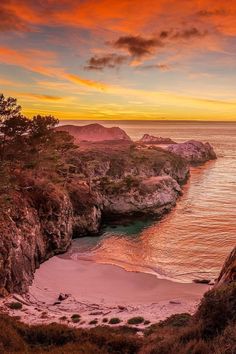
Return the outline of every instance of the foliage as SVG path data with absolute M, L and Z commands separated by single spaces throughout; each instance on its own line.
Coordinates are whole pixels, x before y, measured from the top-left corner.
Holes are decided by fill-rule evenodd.
M 109 324 L 115 325 L 113 324 L 118 324 L 122 321 L 118 318 L 114 317 L 115 318 L 111 318 L 109 321 Z
M 140 324 L 144 322 L 144 318 L 140 316 L 136 316 L 138 317 L 133 317 L 128 320 L 127 323 L 130 325 L 135 325 Z
M 8 304 L 8 307 L 13 310 L 21 310 L 23 306 L 22 307 L 22 303 L 18 302 L 12 302 Z

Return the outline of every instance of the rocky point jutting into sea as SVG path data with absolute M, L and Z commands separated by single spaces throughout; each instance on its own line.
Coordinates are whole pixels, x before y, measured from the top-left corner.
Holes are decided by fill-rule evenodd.
M 100 130 L 107 132 L 104 126 L 99 130 L 92 125 L 92 137 L 93 142 L 80 142 L 80 147 L 78 151 L 74 150 L 65 158 L 67 166 L 61 166 L 53 178 L 49 175 L 39 176 L 30 173 L 26 170 L 17 172 L 17 186 L 8 192 L 1 209 L 0 222 L 1 231 L 0 235 L 1 259 L 0 287 L 2 293 L 9 292 L 25 292 L 32 281 L 34 273 L 41 263 L 56 254 L 65 252 L 71 244 L 71 238 L 89 234 L 96 235 L 99 231 L 104 217 L 123 215 L 152 214 L 161 216 L 172 208 L 181 192 L 181 186 L 189 176 L 189 165 L 188 160 L 193 163 L 192 150 L 204 155 L 204 161 L 215 158 L 212 147 L 208 144 L 196 142 L 187 143 L 185 151 L 183 143 L 177 154 L 155 146 L 147 147 L 141 147 L 132 142 L 125 132 L 116 129 L 112 130 L 115 141 L 110 141 L 110 135 L 101 142 L 96 141 L 95 131 L 99 131 L 97 140 L 101 139 Z M 69 132 L 73 133 L 75 128 L 70 128 Z M 191 154 L 191 159 L 186 158 L 187 154 Z M 87 141 L 91 135 L 88 134 Z M 84 130 L 89 131 L 89 127 Z M 118 131 L 118 135 L 113 133 Z

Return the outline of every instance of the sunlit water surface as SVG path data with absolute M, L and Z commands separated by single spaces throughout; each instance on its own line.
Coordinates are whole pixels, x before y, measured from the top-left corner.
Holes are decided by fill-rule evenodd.
M 208 141 L 213 145 L 218 157 L 217 161 L 211 161 L 200 167 L 192 168 L 190 181 L 183 187 L 184 193 L 173 210 L 160 221 L 149 221 L 137 220 L 128 224 L 106 227 L 101 237 L 88 237 L 75 240 L 68 256 L 75 258 L 91 258 L 98 262 L 119 265 L 127 270 L 153 273 L 160 277 L 168 278 L 183 282 L 190 282 L 196 278 L 215 278 L 218 274 L 224 260 L 236 243 L 236 123 L 177 123 L 137 122 L 133 123 L 125 122 L 116 122 L 134 139 L 138 139 L 145 133 L 172 138 L 178 142 L 194 139 Z M 103 122 L 107 126 L 115 125 L 113 123 Z

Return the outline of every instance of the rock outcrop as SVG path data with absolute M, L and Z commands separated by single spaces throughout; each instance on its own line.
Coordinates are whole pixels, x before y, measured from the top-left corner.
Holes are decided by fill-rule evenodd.
M 9 292 L 21 292 L 26 290 L 32 279 L 35 271 L 39 264 L 55 254 L 65 252 L 70 244 L 72 236 L 72 222 L 73 212 L 70 200 L 66 195 L 55 188 L 55 186 L 48 186 L 47 189 L 39 185 L 34 185 L 30 191 L 20 192 L 13 192 L 8 196 L 11 200 L 5 209 L 1 210 L 0 215 L 0 289 L 5 289 Z
M 224 264 L 219 277 L 217 281 L 215 286 L 217 287 L 222 284 L 227 283 L 236 282 L 236 246 L 226 260 Z
M 51 183 L 50 179 L 34 177 L 27 173 L 19 174 L 17 185 L 2 196 L 0 214 L 0 290 L 21 293 L 26 291 L 33 278 L 34 272 L 39 265 L 53 255 L 65 252 L 70 245 L 72 238 L 87 235 L 95 235 L 99 233 L 103 216 L 109 219 L 109 215 L 146 213 L 155 214 L 159 216 L 165 213 L 173 207 L 181 191 L 180 185 L 188 178 L 189 168 L 186 161 L 162 149 L 141 151 L 129 146 L 124 148 L 122 144 L 122 150 L 107 149 L 100 151 L 96 150 L 71 153 L 67 162 L 71 173 L 66 165 L 65 170 L 60 167 L 59 176 L 53 176 L 60 181 Z
M 113 193 L 106 193 L 103 197 L 103 212 L 106 216 L 112 214 L 117 215 L 138 214 L 136 213 L 147 214 L 153 214 L 161 216 L 172 208 L 176 203 L 177 198 L 181 193 L 181 189 L 178 183 L 171 176 L 164 176 L 160 177 L 152 177 L 148 179 L 140 181 L 135 181 L 128 191 L 120 189 Z
M 163 145 L 172 144 L 176 144 L 176 142 L 169 138 L 158 137 L 147 134 L 142 135 L 144 136 L 137 142 L 144 144 L 149 144 L 160 145 L 165 144 Z
M 175 144 L 174 144 L 167 147 L 167 151 L 169 151 L 185 159 L 190 163 L 192 164 L 196 164 L 203 163 L 207 161 L 216 159 L 216 155 L 214 151 L 212 146 L 208 143 L 204 143 L 199 141 L 192 140 L 183 143 Z
M 125 131 L 118 127 L 115 127 L 107 128 L 101 125 L 102 124 L 91 124 L 83 126 L 67 125 L 62 125 L 56 128 L 56 130 L 63 131 L 65 131 L 69 133 L 74 137 L 76 142 L 85 141 L 96 142 L 103 141 L 120 140 L 131 141 L 131 138 L 127 135 Z

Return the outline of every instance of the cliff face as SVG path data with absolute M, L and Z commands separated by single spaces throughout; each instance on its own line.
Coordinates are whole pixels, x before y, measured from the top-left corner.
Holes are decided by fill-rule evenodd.
M 170 176 L 164 176 L 162 177 L 154 177 L 141 181 L 134 181 L 134 185 L 127 191 L 120 188 L 115 193 L 106 193 L 103 197 L 103 210 L 105 214 L 129 214 L 136 213 L 162 215 L 174 206 L 178 197 L 181 193 L 181 189 L 178 183 Z
M 16 192 L 10 194 L 11 201 L 5 210 L 1 210 L 0 219 L 0 288 L 3 288 L 10 292 L 21 292 L 26 290 L 28 285 L 31 281 L 35 270 L 41 262 L 54 255 L 65 251 L 70 244 L 72 235 L 72 207 L 69 198 L 65 195 L 61 193 L 52 186 L 48 187 L 47 191 L 39 185 L 33 187 L 31 191 L 26 193 Z
M 219 277 L 216 284 L 216 287 L 222 284 L 227 283 L 236 282 L 236 246 L 226 260 L 224 264 Z

